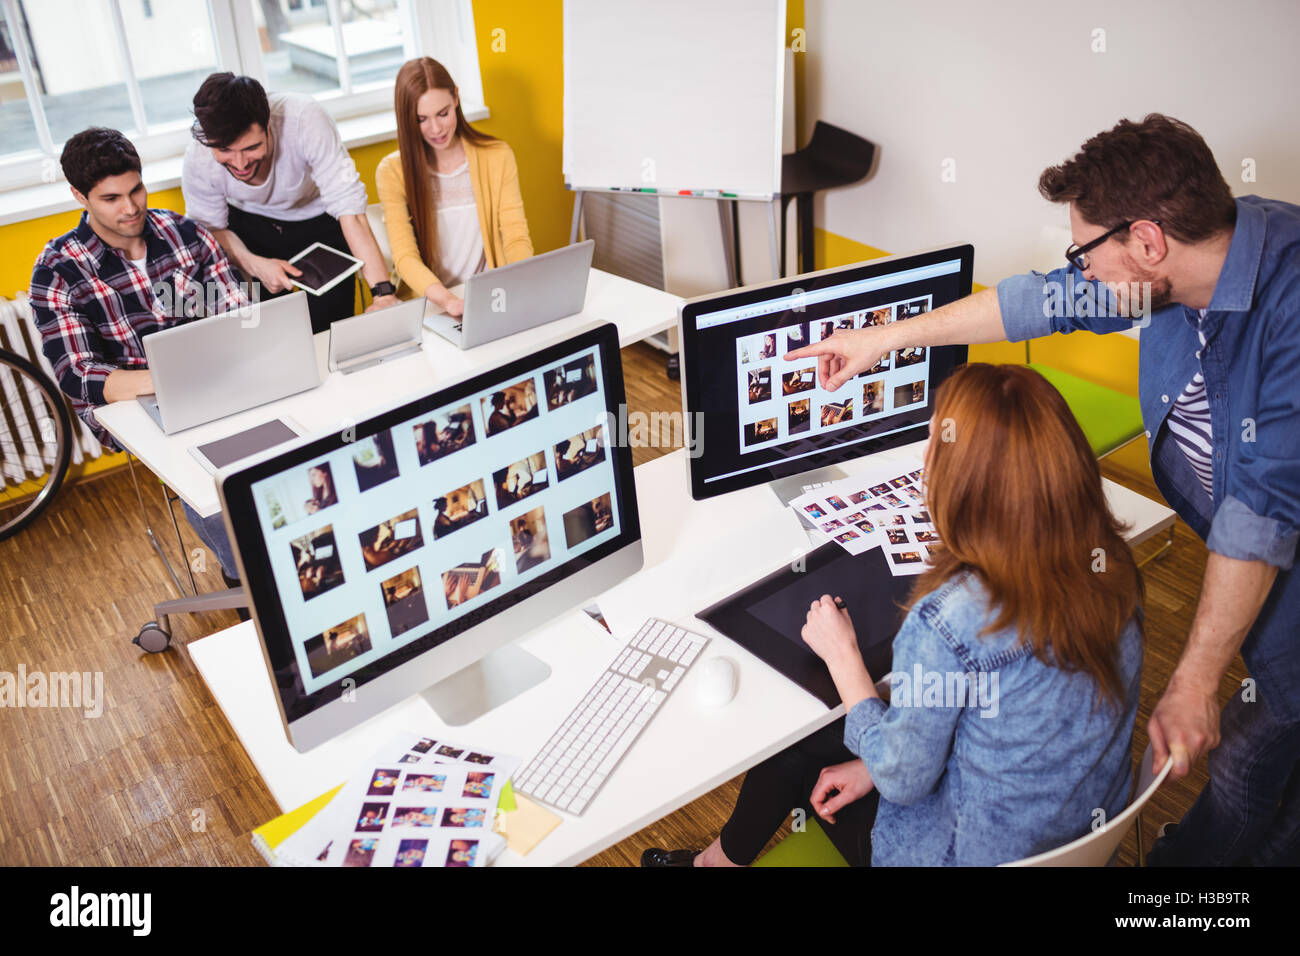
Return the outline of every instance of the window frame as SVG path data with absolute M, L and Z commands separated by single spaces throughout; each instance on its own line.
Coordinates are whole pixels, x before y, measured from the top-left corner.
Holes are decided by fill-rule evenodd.
M 429 55 L 441 60 L 457 79 L 466 116 L 486 117 L 475 36 L 471 0 L 398 0 L 398 12 L 403 22 L 404 56 Z M 49 209 L 45 188 L 53 184 L 66 185 L 57 161 L 63 144 L 54 142 L 33 78 L 34 70 L 26 41 L 18 35 L 17 0 L 0 0 L 6 19 L 15 32 L 14 45 L 28 105 L 36 130 L 39 148 L 0 156 L 0 208 L 0 222 L 16 220 L 13 207 L 23 191 L 35 193 L 31 206 Z M 144 166 L 173 167 L 191 140 L 191 120 L 148 124 L 121 15 L 122 0 L 103 0 L 109 5 L 115 28 L 116 51 L 136 123 L 144 132 L 129 133 Z M 216 57 L 216 68 L 256 77 L 265 85 L 267 75 L 254 13 L 255 0 L 206 0 Z M 341 88 L 313 95 L 335 121 L 389 117 L 383 128 L 392 135 L 378 137 L 373 121 L 363 124 L 369 132 L 361 138 L 373 143 L 396 135 L 393 113 L 393 80 L 351 87 L 341 36 L 340 0 L 325 0 L 336 36 L 336 57 L 340 65 Z

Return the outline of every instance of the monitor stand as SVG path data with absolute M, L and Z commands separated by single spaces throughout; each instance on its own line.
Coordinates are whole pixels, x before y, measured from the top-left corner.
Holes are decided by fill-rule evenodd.
M 543 681 L 551 674 L 551 666 L 514 644 L 507 644 L 473 664 L 447 677 L 425 690 L 422 695 L 447 726 L 459 726 L 469 723 Z
M 835 465 L 826 467 L 770 482 L 768 486 L 778 498 L 783 506 L 788 506 L 794 499 L 803 495 L 805 486 L 835 481 L 848 477 L 847 473 Z

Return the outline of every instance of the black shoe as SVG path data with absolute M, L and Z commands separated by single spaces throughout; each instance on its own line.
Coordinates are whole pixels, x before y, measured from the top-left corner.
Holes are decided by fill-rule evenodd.
M 694 850 L 674 850 L 670 851 L 657 848 L 652 848 L 644 851 L 641 858 L 641 867 L 646 868 L 672 868 L 693 867 L 694 858 L 702 851 Z
M 223 569 L 221 573 L 224 582 L 227 589 L 233 589 L 241 587 L 243 582 L 238 578 L 234 578 L 227 576 Z M 235 610 L 241 622 L 250 620 L 251 616 L 249 610 L 245 607 L 240 607 Z
M 679 355 L 675 353 L 669 356 L 666 363 L 666 371 L 667 377 L 671 380 L 679 380 L 680 376 L 680 360 Z

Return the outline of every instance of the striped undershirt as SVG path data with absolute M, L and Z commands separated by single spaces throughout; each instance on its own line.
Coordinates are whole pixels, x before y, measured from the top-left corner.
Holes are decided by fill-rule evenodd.
M 1211 417 L 1203 374 L 1198 370 L 1178 398 L 1168 416 L 1168 424 L 1176 441 L 1208 495 L 1213 499 L 1213 454 Z M 1202 348 L 1207 344 L 1202 325 L 1207 310 L 1200 310 L 1197 331 Z

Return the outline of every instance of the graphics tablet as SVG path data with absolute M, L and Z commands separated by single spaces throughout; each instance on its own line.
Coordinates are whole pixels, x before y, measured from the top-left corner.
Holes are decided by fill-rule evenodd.
M 842 597 L 851 616 L 865 664 L 873 680 L 878 681 L 890 671 L 893 639 L 906 614 L 899 606 L 907 599 L 915 578 L 893 576 L 886 565 L 883 549 L 876 548 L 856 556 L 829 542 L 807 555 L 802 571 L 785 566 L 696 615 L 755 655 L 832 708 L 842 703 L 825 663 L 806 646 L 800 635 L 810 604 L 825 594 Z

